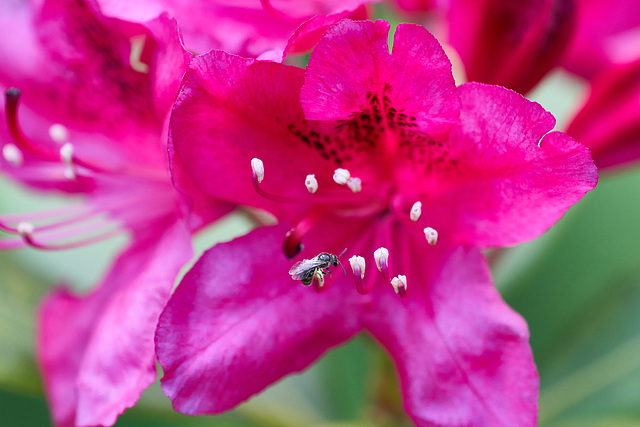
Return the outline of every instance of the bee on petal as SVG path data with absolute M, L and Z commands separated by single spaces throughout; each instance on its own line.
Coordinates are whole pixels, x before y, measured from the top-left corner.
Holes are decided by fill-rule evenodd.
M 346 276 L 346 272 L 338 258 L 347 250 L 345 249 L 341 254 L 337 256 L 334 254 L 322 252 L 311 259 L 304 259 L 294 264 L 289 271 L 289 273 L 292 277 L 293 280 L 300 280 L 305 286 L 309 286 L 315 278 L 321 288 L 324 283 L 324 275 L 328 274 L 331 278 L 331 271 L 328 267 L 332 266 L 337 267 L 339 264 Z

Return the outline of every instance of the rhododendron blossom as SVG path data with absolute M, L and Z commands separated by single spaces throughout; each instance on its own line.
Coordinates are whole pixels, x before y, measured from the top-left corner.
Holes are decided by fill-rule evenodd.
M 106 15 L 129 20 L 146 21 L 165 11 L 178 20 L 187 48 L 202 53 L 214 48 L 245 56 L 254 56 L 267 55 L 271 59 L 281 60 L 284 52 L 291 53 L 302 52 L 312 48 L 325 30 L 343 18 L 365 19 L 368 14 L 364 6 L 379 0 L 317 0 L 312 2 L 293 0 L 203 0 L 184 2 L 178 2 L 170 0 L 138 0 L 134 2 L 126 0 L 96 0 Z
M 175 22 L 163 15 L 142 25 L 103 17 L 90 4 L 69 0 L 48 0 L 39 5 L 23 2 L 3 2 L 1 23 L 15 38 L 0 40 L 0 86 L 8 88 L 3 109 L 7 125 L 0 127 L 2 155 L 0 166 L 5 173 L 37 190 L 49 190 L 87 196 L 85 201 L 60 210 L 0 217 L 0 227 L 15 237 L 0 240 L 3 249 L 28 246 L 49 250 L 77 247 L 117 235 L 129 234 L 131 241 L 98 287 L 86 296 L 78 296 L 63 287 L 48 295 L 39 312 L 37 352 L 55 424 L 61 426 L 113 424 L 118 414 L 134 404 L 156 377 L 153 337 L 157 319 L 168 298 L 178 271 L 191 256 L 191 232 L 229 210 L 226 204 L 205 202 L 176 167 L 174 177 L 181 190 L 177 192 L 168 176 L 166 146 L 169 109 L 176 95 L 182 74 L 192 55 L 183 50 Z
M 161 384 L 177 410 L 190 414 L 217 413 L 228 410 L 287 374 L 304 369 L 323 353 L 365 329 L 389 352 L 398 372 L 406 410 L 418 426 L 535 426 L 538 382 L 524 321 L 504 304 L 492 284 L 481 248 L 515 244 L 539 236 L 596 184 L 597 174 L 587 149 L 563 133 L 553 132 L 554 118 L 540 106 L 505 88 L 474 83 L 455 87 L 450 62 L 435 39 L 422 27 L 409 24 L 398 25 L 391 54 L 387 42 L 389 23 L 343 21 L 331 28 L 317 45 L 305 70 L 276 63 L 245 59 L 216 50 L 196 58 L 190 64 L 172 114 L 171 133 L 175 157 L 202 190 L 211 196 L 265 210 L 277 218 L 278 225 L 263 227 L 231 242 L 217 245 L 204 254 L 179 285 L 162 314 L 156 334 L 156 352 L 165 374 Z M 316 271 L 312 286 L 306 287 L 288 273 L 296 261 L 340 253 L 346 247 L 341 263 L 351 267 L 347 275 L 323 263 Z

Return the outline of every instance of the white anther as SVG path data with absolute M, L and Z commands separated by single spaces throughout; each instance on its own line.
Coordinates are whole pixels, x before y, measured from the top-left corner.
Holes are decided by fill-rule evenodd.
M 73 161 L 74 148 L 73 144 L 67 142 L 67 143 L 63 144 L 59 151 L 60 153 L 60 157 L 63 163 L 67 165 L 71 165 Z
M 386 248 L 382 247 L 374 251 L 374 257 L 377 267 L 379 271 L 382 271 L 381 262 L 381 260 L 383 260 L 385 265 L 388 265 L 389 252 Z
M 22 238 L 27 237 L 31 238 L 33 234 L 34 230 L 34 227 L 32 223 L 23 221 L 23 222 L 18 223 L 17 227 L 16 228 L 18 233 Z
M 67 165 L 65 168 L 63 173 L 65 178 L 70 181 L 72 181 L 76 179 L 76 175 L 74 167 L 71 165 Z
M 69 142 L 69 134 L 68 130 L 64 125 L 60 124 L 53 124 L 49 129 L 49 135 L 53 141 L 59 144 L 63 144 Z
M 149 73 L 149 66 L 141 61 L 142 56 L 146 40 L 146 35 L 138 35 L 131 37 L 130 42 L 131 47 L 129 60 L 131 68 L 135 71 L 142 73 Z
M 398 294 L 405 293 L 407 289 L 407 285 L 406 276 L 404 275 L 398 275 L 391 280 L 391 284 L 393 287 L 396 294 Z
M 76 179 L 75 169 L 73 164 L 74 148 L 73 144 L 66 142 L 68 143 L 63 144 L 59 151 L 60 151 L 60 157 L 62 161 L 66 166 L 64 172 L 63 171 L 65 178 L 71 181 Z
M 350 177 L 350 172 L 346 169 L 339 168 L 334 171 L 333 179 L 337 184 L 344 185 L 347 183 L 351 176 Z
M 361 179 L 356 177 L 352 177 L 347 180 L 347 185 L 350 190 L 355 193 L 356 193 L 360 192 L 362 188 L 362 184 Z
M 422 204 L 419 200 L 413 204 L 413 205 L 410 212 L 410 219 L 413 221 L 417 221 L 420 217 L 422 212 L 421 207 L 422 209 Z
M 365 273 L 365 267 L 366 267 L 364 258 L 360 256 L 355 255 L 348 259 L 349 260 L 352 270 L 355 276 L 359 272 L 361 280 L 362 278 L 363 280 Z
M 258 183 L 262 182 L 264 178 L 264 167 L 263 162 L 259 159 L 254 157 L 251 161 L 251 165 L 253 172 L 255 175 Z
M 311 174 L 307 175 L 305 180 L 305 184 L 307 188 L 310 193 L 315 193 L 318 189 L 318 184 L 317 179 L 316 179 L 314 174 Z
M 437 243 L 438 237 L 438 232 L 434 229 L 430 227 L 428 227 L 423 230 L 428 243 L 431 245 L 435 245 Z
M 11 166 L 16 167 L 20 167 L 23 163 L 23 155 L 20 149 L 15 145 L 10 143 L 4 145 L 2 149 L 2 153 L 3 157 Z

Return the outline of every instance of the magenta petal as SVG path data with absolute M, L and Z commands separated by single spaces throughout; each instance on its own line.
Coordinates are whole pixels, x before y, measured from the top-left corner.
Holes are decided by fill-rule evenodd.
M 423 129 L 431 133 L 437 133 L 454 121 L 458 114 L 459 105 L 451 70 L 451 64 L 435 38 L 423 27 L 411 24 L 402 24 L 397 27 L 394 40 L 393 55 L 389 53 L 387 41 L 389 25 L 386 21 L 369 22 L 344 20 L 330 29 L 316 47 L 310 59 L 305 80 L 300 96 L 306 119 L 314 120 L 344 119 L 368 104 L 367 94 L 376 93 L 381 99 L 390 95 L 392 105 L 398 110 L 405 108 L 417 116 L 417 122 L 423 125 Z
M 173 0 L 139 0 L 134 3 L 124 0 L 97 0 L 107 15 L 124 19 L 138 21 L 145 21 L 165 11 L 179 20 L 187 47 L 201 53 L 214 49 L 219 49 L 235 54 L 253 57 L 259 56 L 266 51 L 277 50 L 281 52 L 287 43 L 287 40 L 300 24 L 317 15 L 329 15 L 344 12 L 350 15 L 360 6 L 378 0 L 325 0 L 309 2 L 284 0 L 272 0 L 265 2 L 258 0 L 231 2 L 227 0 L 196 0 L 188 2 L 177 2 Z
M 568 127 L 567 133 L 591 149 L 594 160 L 599 167 L 610 167 L 624 164 L 633 161 L 637 161 L 640 157 L 640 59 L 632 63 L 608 68 L 592 81 L 591 93 L 587 101 Z
M 374 302 L 376 308 L 367 319 L 366 327 L 386 347 L 395 363 L 400 380 L 405 408 L 417 426 L 531 427 L 536 426 L 538 379 L 528 340 L 528 331 L 525 322 L 503 302 L 491 282 L 486 264 L 481 254 L 475 249 L 459 247 L 450 251 L 443 247 L 436 247 L 436 253 L 420 254 L 432 264 L 429 270 L 416 264 L 407 264 L 407 272 L 410 294 L 405 298 L 400 298 L 391 291 L 380 293 Z
M 573 27 L 574 9 L 573 0 L 514 1 L 494 0 L 452 0 L 449 8 L 449 36 L 451 45 L 457 50 L 465 66 L 468 80 L 501 85 L 515 90 L 521 93 L 526 93 L 550 70 L 557 64 L 568 43 Z
M 136 403 L 144 389 L 154 381 L 156 376 L 154 358 L 153 335 L 159 315 L 169 296 L 178 271 L 191 255 L 189 235 L 183 223 L 174 223 L 156 240 L 138 241 L 120 256 L 101 286 L 87 297 L 78 297 L 63 289 L 55 292 L 43 303 L 39 317 L 38 356 L 54 420 L 60 426 L 91 425 L 112 425 L 119 414 Z
M 183 280 L 161 315 L 156 335 L 156 352 L 165 375 L 162 381 L 163 390 L 171 399 L 176 410 L 188 414 L 217 413 L 230 409 L 285 375 L 304 369 L 328 349 L 346 340 L 359 330 L 358 316 L 350 314 L 355 301 L 342 293 L 338 284 L 319 294 L 291 279 L 288 271 L 292 264 L 282 253 L 282 238 L 288 227 L 280 225 L 258 229 L 231 242 L 217 245 L 204 254 Z
M 474 83 L 469 83 L 459 87 L 462 103 L 460 122 L 450 137 L 450 147 L 457 152 L 457 169 L 446 189 L 440 189 L 440 196 L 426 202 L 430 210 L 427 214 L 433 219 L 435 228 L 448 229 L 454 240 L 482 247 L 511 245 L 537 237 L 557 221 L 568 208 L 597 185 L 597 173 L 588 149 L 564 133 L 550 132 L 554 125 L 554 117 L 540 106 L 505 88 Z
M 577 0 L 577 23 L 576 28 L 569 51 L 563 60 L 563 66 L 580 76 L 591 79 L 610 66 L 627 64 L 640 59 L 640 3 L 636 0 Z
M 320 176 L 332 177 L 335 166 L 321 157 L 321 153 L 307 141 L 302 142 L 302 136 L 310 133 L 298 100 L 304 73 L 301 69 L 277 63 L 256 61 L 235 56 L 217 50 L 194 58 L 190 65 L 171 117 L 171 142 L 176 157 L 195 184 L 208 195 L 235 203 L 268 209 L 287 215 L 296 214 L 303 206 L 277 204 L 268 201 L 257 193 L 252 185 L 251 159 L 257 157 L 263 161 L 266 170 L 263 185 L 269 192 L 290 197 L 308 197 L 309 193 L 303 185 L 308 173 L 316 173 Z M 178 174 L 178 163 L 174 162 L 174 175 Z

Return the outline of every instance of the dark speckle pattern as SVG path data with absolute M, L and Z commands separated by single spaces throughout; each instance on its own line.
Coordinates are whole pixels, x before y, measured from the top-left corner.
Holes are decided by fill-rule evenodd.
M 454 169 L 458 163 L 453 157 L 447 141 L 436 141 L 425 132 L 419 129 L 416 116 L 402 108 L 394 107 L 392 86 L 385 84 L 382 95 L 369 91 L 366 96 L 366 104 L 360 106 L 359 110 L 352 113 L 347 118 L 336 121 L 335 132 L 331 137 L 314 130 L 309 130 L 310 123 L 302 120 L 303 126 L 289 124 L 288 129 L 296 138 L 309 147 L 318 151 L 321 157 L 332 162 L 337 166 L 347 166 L 357 159 L 362 163 L 369 162 L 369 157 L 377 154 L 382 139 L 387 132 L 397 138 L 401 156 L 410 160 L 416 168 L 421 169 L 426 173 Z

